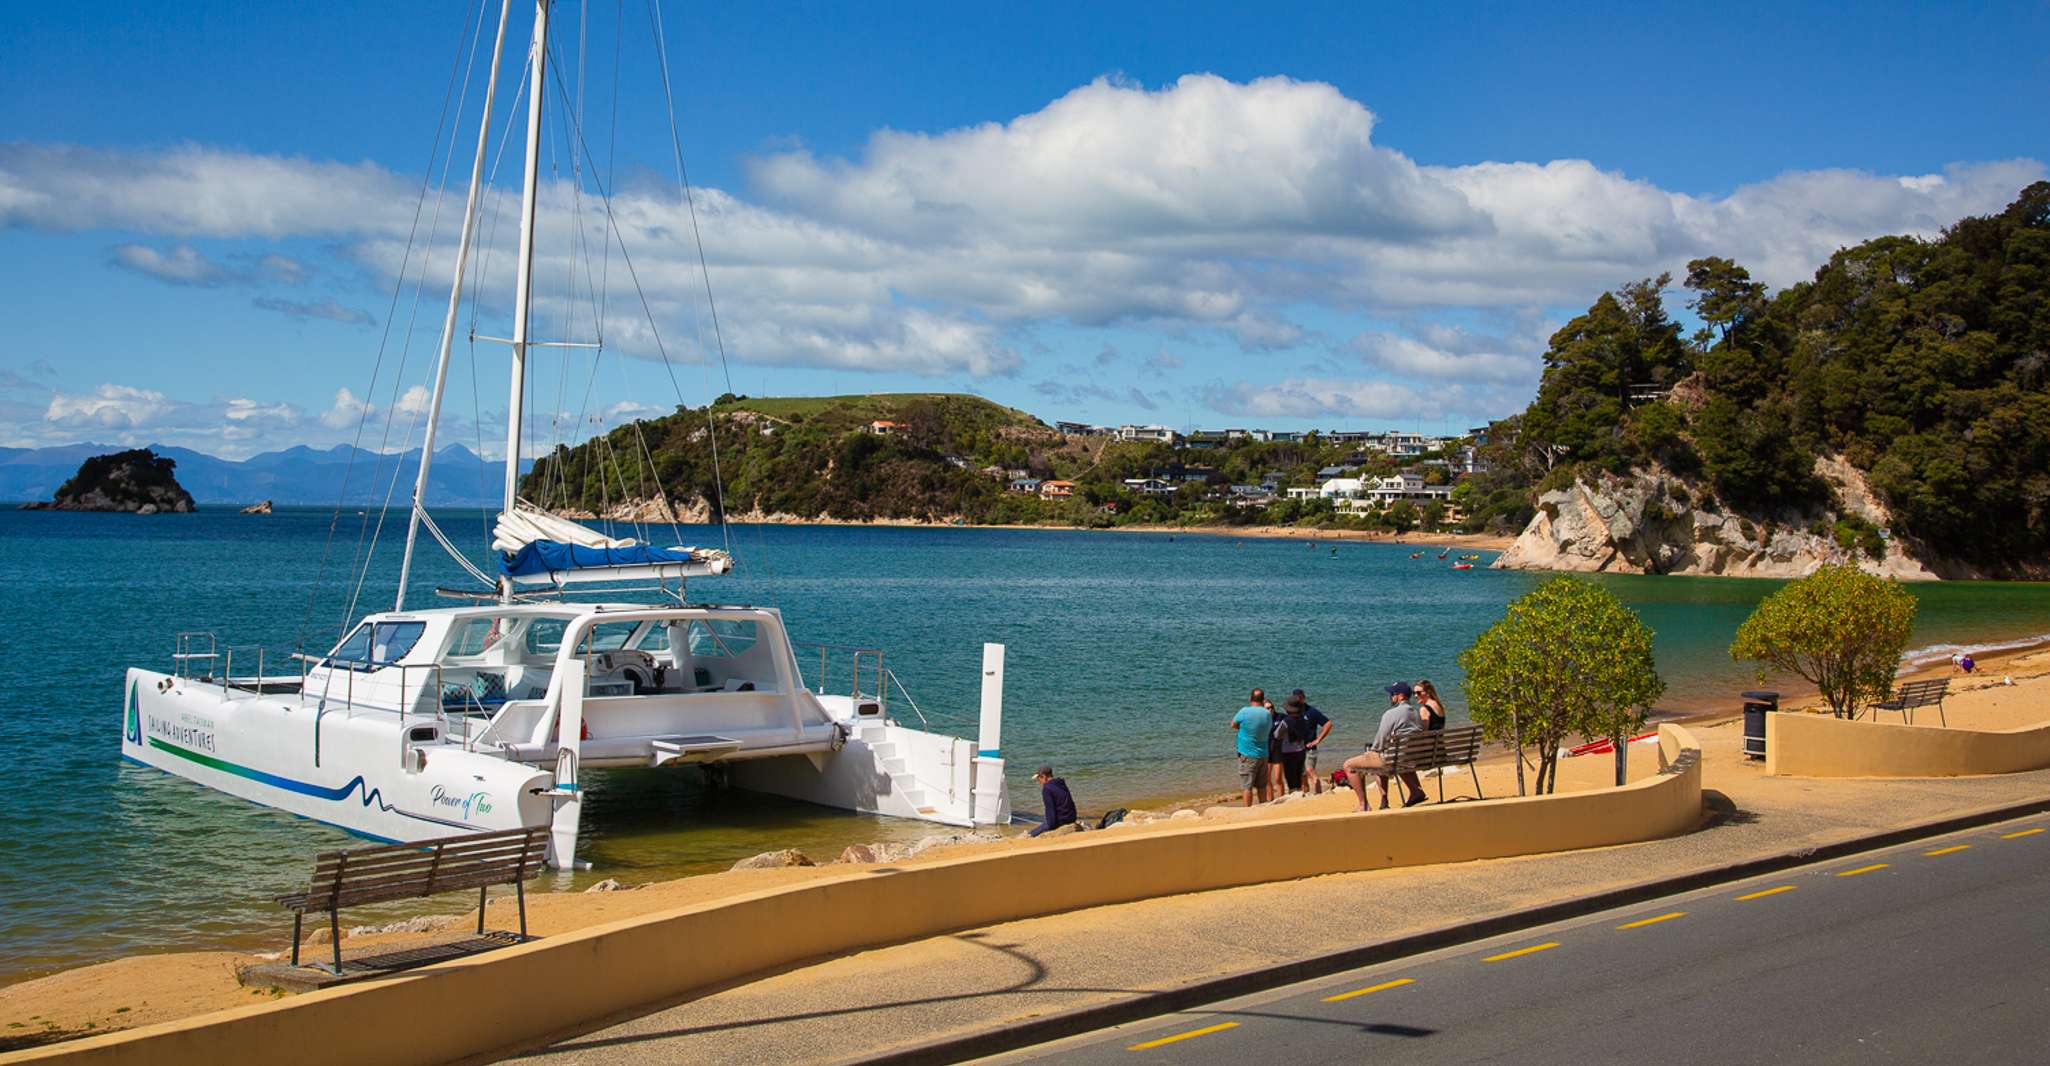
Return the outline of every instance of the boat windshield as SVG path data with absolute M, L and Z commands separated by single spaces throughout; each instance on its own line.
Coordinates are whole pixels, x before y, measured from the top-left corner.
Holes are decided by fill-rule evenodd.
M 330 662 L 343 664 L 376 665 L 392 663 L 409 653 L 425 632 L 425 623 L 416 621 L 361 623 L 329 656 Z

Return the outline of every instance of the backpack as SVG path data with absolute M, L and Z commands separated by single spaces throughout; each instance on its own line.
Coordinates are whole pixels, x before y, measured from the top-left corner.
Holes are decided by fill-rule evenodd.
M 1271 750 L 1290 754 L 1305 750 L 1313 733 L 1305 716 L 1284 714 L 1277 717 L 1271 732 Z
M 1096 827 L 1098 829 L 1105 829 L 1124 820 L 1128 813 L 1128 809 L 1120 807 L 1111 810 L 1104 814 Z

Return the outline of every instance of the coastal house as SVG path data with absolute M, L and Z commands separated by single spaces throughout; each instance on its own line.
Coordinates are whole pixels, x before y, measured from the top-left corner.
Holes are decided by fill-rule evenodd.
M 1006 480 L 1011 476 L 1010 472 L 1000 466 L 992 465 L 981 468 L 980 473 L 995 480 Z
M 1164 443 L 1172 446 L 1180 440 L 1181 434 L 1169 427 L 1161 425 L 1152 425 L 1138 426 L 1126 424 L 1113 431 L 1112 436 L 1119 441 L 1128 443 L 1141 442 L 1151 442 Z
M 1056 421 L 1055 426 L 1056 431 L 1062 434 L 1072 436 L 1099 436 L 1108 435 L 1111 431 L 1106 427 L 1070 421 Z
M 1422 476 L 1414 473 L 1403 473 L 1377 479 L 1365 493 L 1367 497 L 1383 504 L 1393 503 L 1398 500 L 1420 501 L 1424 502 L 1448 499 L 1451 493 L 1451 486 L 1426 484 Z
M 1184 441 L 1184 447 L 1200 450 L 1214 450 L 1224 447 L 1231 438 L 1227 435 L 1236 431 L 1215 432 L 1211 431 L 1195 431 L 1188 434 Z
M 1025 477 L 1016 477 L 1009 480 L 1009 491 L 1019 493 L 1038 493 L 1042 484 L 1040 479 Z
M 1158 478 L 1135 478 L 1123 480 L 1123 485 L 1129 490 L 1148 495 L 1172 495 L 1177 487 L 1171 483 Z
M 1321 487 L 1291 487 L 1286 489 L 1287 498 L 1293 500 L 1308 500 L 1320 498 L 1321 493 Z
M 1043 499 L 1065 499 L 1073 496 L 1076 486 L 1074 482 L 1063 480 L 1048 480 L 1041 483 L 1038 490 Z
M 902 428 L 900 424 L 894 421 L 884 420 L 874 420 L 869 423 L 865 429 L 868 433 L 880 436 L 899 434 Z
M 1357 464 L 1339 464 L 1321 468 L 1316 474 L 1319 479 L 1343 478 L 1358 471 L 1361 467 Z
M 970 468 L 970 463 L 968 459 L 962 456 L 949 454 L 944 456 L 944 460 L 950 465 L 958 469 L 966 470 Z
M 1363 481 L 1357 478 L 1332 478 L 1324 481 L 1317 492 L 1319 496 L 1329 499 L 1348 499 L 1358 497 L 1363 489 Z

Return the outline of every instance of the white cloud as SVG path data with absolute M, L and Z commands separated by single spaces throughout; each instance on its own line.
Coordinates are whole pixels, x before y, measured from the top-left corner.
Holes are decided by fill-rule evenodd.
M 1323 378 L 1293 378 L 1270 384 L 1255 384 L 1242 381 L 1231 384 L 1215 384 L 1202 390 L 1205 405 L 1221 414 L 1279 418 L 1365 417 L 1386 419 L 1438 417 L 1443 410 L 1443 391 L 1427 396 L 1411 387 L 1389 381 Z
M 43 419 L 50 424 L 68 429 L 142 429 L 156 424 L 177 410 L 177 406 L 161 391 L 108 383 L 98 386 L 93 392 L 83 395 L 66 394 L 60 391 L 52 394 Z
M 210 260 L 189 245 L 181 244 L 162 250 L 139 244 L 127 243 L 114 246 L 108 251 L 114 265 L 176 285 L 211 286 L 230 280 L 231 275 L 226 269 Z
M 250 398 L 228 398 L 223 405 L 222 417 L 229 422 L 286 426 L 296 426 L 303 415 L 300 409 L 289 403 L 264 403 Z
M 333 405 L 319 417 L 319 422 L 331 430 L 341 430 L 351 428 L 367 417 L 375 410 L 374 406 L 356 397 L 350 389 L 344 387 L 336 390 Z
M 1321 341 L 1304 323 L 1367 331 L 1369 320 L 1429 318 L 1446 311 L 1584 307 L 1598 292 L 1711 253 L 1732 257 L 1775 286 L 1803 279 L 1837 247 L 1888 232 L 1932 234 L 1961 216 L 1997 210 L 2046 168 L 2033 159 L 1953 164 L 1934 174 L 1887 175 L 1845 170 L 1790 172 L 1715 195 L 1680 194 L 1583 159 L 1424 165 L 1374 140 L 1377 116 L 1330 85 L 1273 77 L 1246 83 L 1193 74 L 1156 89 L 1101 79 L 1010 120 L 930 133 L 881 130 L 847 158 L 784 150 L 752 161 L 748 193 L 701 188 L 697 200 L 726 349 L 739 362 L 983 379 L 1032 370 L 1034 329 L 1109 327 L 1204 339 L 1248 353 L 1248 383 L 1283 357 L 1267 354 Z M 399 274 L 418 181 L 375 167 L 191 146 L 151 152 L 17 144 L 0 147 L 0 225 L 121 231 L 249 243 L 246 276 L 293 284 L 313 269 L 264 245 L 280 238 L 332 238 L 385 285 Z M 616 350 L 653 355 L 700 363 L 717 357 L 687 213 L 674 189 L 655 184 L 618 193 L 612 205 L 634 265 L 631 279 L 615 258 L 605 339 Z M 1355 345 L 1377 372 L 1418 381 L 1467 380 L 1501 388 L 1527 380 L 1543 338 L 1514 330 L 1480 348 L 1408 327 Z M 1240 411 L 1367 412 L 1396 386 L 1324 371 L 1244 388 Z M 545 189 L 541 276 L 571 278 L 568 185 Z M 266 310 L 347 322 L 370 317 L 338 301 L 269 301 Z M 205 262 L 135 244 L 156 257 L 145 270 L 206 284 Z M 424 265 L 430 291 L 446 277 L 454 227 L 445 214 L 434 257 Z M 501 226 L 477 254 L 503 280 L 513 228 Z M 543 322 L 563 321 L 560 287 L 536 290 Z M 655 315 L 651 329 L 630 289 L 637 281 Z M 603 244 L 586 201 L 587 248 Z M 492 296 L 484 331 L 507 310 Z M 588 310 L 572 320 L 580 336 L 591 333 Z M 510 192 L 486 208 L 508 216 Z M 361 408 L 321 415 L 353 423 Z
M 345 306 L 331 299 L 311 302 L 294 301 L 276 297 L 261 296 L 252 299 L 252 305 L 260 309 L 274 312 L 298 319 L 319 319 L 353 325 L 374 326 L 377 320 L 365 310 Z

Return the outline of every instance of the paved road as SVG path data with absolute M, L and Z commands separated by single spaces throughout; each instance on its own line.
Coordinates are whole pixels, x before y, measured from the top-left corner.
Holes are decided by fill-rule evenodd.
M 1247 1064 L 1379 1061 L 1393 1055 L 1405 1062 L 1595 1063 L 1903 1062 L 2050 1063 L 2050 822 L 2037 817 L 1684 895 L 1292 986 L 1021 1051 L 987 1061 L 1084 1063 L 1209 1062 Z M 1258 936 L 1259 915 L 1247 914 L 1245 932 Z

